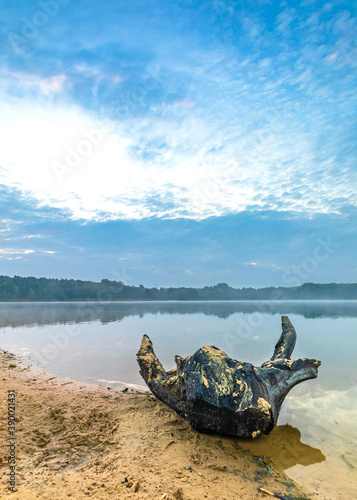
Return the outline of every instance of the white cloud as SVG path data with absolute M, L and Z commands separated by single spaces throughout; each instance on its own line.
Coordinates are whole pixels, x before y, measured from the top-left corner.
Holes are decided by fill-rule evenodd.
M 62 74 L 61 74 L 40 81 L 40 85 L 42 92 L 46 95 L 50 95 L 54 93 L 60 92 L 63 88 L 66 81 L 66 75 Z
M 35 74 L 20 72 L 2 72 L 2 77 L 0 80 L 3 86 L 9 85 L 14 86 L 18 86 L 23 90 L 38 90 L 47 97 L 60 92 L 63 90 L 68 77 L 62 73 L 46 78 L 41 77 Z
M 242 125 L 246 117 L 249 124 L 249 109 L 242 109 L 241 115 L 232 124 L 225 124 L 225 116 L 206 115 L 202 112 L 167 110 L 164 105 L 157 113 L 156 119 L 129 119 L 125 122 L 105 121 L 75 105 L 56 105 L 44 102 L 13 98 L 3 95 L 0 116 L 0 134 L 2 141 L 0 156 L 0 183 L 20 190 L 43 206 L 53 206 L 68 211 L 72 218 L 91 220 L 123 218 L 140 218 L 153 216 L 201 218 L 252 209 L 290 210 L 302 212 L 325 212 L 338 211 L 343 200 L 356 204 L 356 191 L 350 176 L 346 172 L 336 175 L 336 167 L 329 156 L 324 160 L 318 157 L 315 136 L 291 120 L 287 129 L 286 119 L 268 109 L 265 115 L 265 125 L 250 124 L 246 131 Z M 56 91 L 62 80 L 55 80 L 46 87 L 50 91 Z
M 33 250 L 25 249 L 13 249 L 4 248 L 0 249 L 0 254 L 5 255 L 21 254 L 26 255 L 34 252 Z
M 311 436 L 321 436 L 325 437 L 328 434 L 334 442 L 330 447 L 343 448 L 349 440 L 350 436 L 354 434 L 357 430 L 357 393 L 355 386 L 345 390 L 324 390 L 316 388 L 311 397 L 307 397 L 306 393 L 302 396 L 289 395 L 289 407 L 294 408 L 292 416 L 288 411 L 287 416 L 294 419 L 296 422 L 303 421 L 305 416 L 309 414 L 309 423 L 308 434 Z M 284 420 L 285 414 L 285 409 L 282 410 L 282 417 Z M 321 420 L 321 415 L 325 416 Z
M 38 239 L 42 239 L 45 237 L 39 234 L 35 234 L 37 235 L 30 235 L 14 236 L 6 238 L 5 239 L 4 241 L 17 241 L 27 239 L 31 239 L 35 238 Z M 9 231 L 10 229 L 10 228 L 6 230 Z M 1 229 L 0 232 L 2 232 Z M 5 231 L 4 229 L 3 231 Z
M 0 248 L 0 260 L 17 260 L 22 259 L 22 258 L 32 254 L 55 254 L 56 252 L 57 251 L 49 250 L 42 250 L 24 249 L 4 248 Z
M 30 254 L 34 253 L 34 250 L 26 249 L 18 249 L 4 248 L 0 248 L 0 260 L 18 260 Z
M 281 270 L 279 269 L 283 269 L 284 268 L 277 266 L 279 265 L 268 263 L 264 263 L 248 262 L 244 262 L 243 265 L 250 266 L 267 268 L 267 269 L 271 268 Z
M 21 221 L 9 219 L 3 219 L 1 220 L 0 221 L 0 233 L 8 233 L 12 231 L 14 226 L 21 224 Z M 1 166 L 0 169 L 1 171 Z

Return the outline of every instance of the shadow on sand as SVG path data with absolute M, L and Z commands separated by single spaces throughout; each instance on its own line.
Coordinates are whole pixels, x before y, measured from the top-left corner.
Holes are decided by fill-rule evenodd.
M 287 425 L 276 426 L 268 436 L 263 435 L 254 440 L 248 439 L 239 439 L 237 443 L 244 449 L 255 455 L 272 459 L 272 464 L 278 471 L 284 471 L 296 465 L 301 465 L 306 466 L 322 462 L 326 458 L 320 450 L 309 446 L 301 442 L 301 433 L 297 428 Z

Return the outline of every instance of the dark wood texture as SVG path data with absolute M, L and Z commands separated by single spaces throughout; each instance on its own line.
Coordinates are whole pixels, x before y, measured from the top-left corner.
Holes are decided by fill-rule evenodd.
M 224 435 L 240 437 L 258 437 L 261 433 L 269 434 L 274 426 L 282 403 L 290 390 L 300 382 L 317 377 L 317 372 L 321 362 L 313 359 L 290 359 L 296 340 L 296 332 L 288 317 L 282 315 L 282 334 L 276 345 L 272 358 L 260 367 L 256 367 L 249 363 L 238 361 L 230 358 L 221 350 L 213 346 L 204 346 L 191 355 L 184 358 L 175 356 L 176 369 L 166 372 L 154 352 L 152 343 L 147 335 L 143 336 L 140 349 L 137 355 L 141 375 L 154 395 L 173 409 L 180 415 L 189 421 L 193 428 L 202 432 L 214 432 Z

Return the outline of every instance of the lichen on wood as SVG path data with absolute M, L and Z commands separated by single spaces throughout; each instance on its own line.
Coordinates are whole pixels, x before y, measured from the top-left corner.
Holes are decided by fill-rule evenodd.
M 199 349 L 192 355 L 183 358 L 175 356 L 176 368 L 167 373 L 154 352 L 152 343 L 148 336 L 143 336 L 140 349 L 137 355 L 141 375 L 154 395 L 173 409 L 180 415 L 189 421 L 193 428 L 202 432 L 215 432 L 222 435 L 255 438 L 262 433 L 269 434 L 274 426 L 281 406 L 289 391 L 297 384 L 317 377 L 317 371 L 321 362 L 314 359 L 290 359 L 296 340 L 296 332 L 288 317 L 282 315 L 282 333 L 275 347 L 273 356 L 259 368 L 250 363 L 242 362 L 229 358 L 225 352 L 214 346 L 205 346 Z

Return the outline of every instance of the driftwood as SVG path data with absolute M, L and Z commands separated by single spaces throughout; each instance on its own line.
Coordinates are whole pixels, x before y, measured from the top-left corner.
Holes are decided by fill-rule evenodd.
M 223 351 L 213 346 L 205 346 L 196 351 L 193 355 L 182 358 L 176 355 L 175 360 L 177 368 L 166 372 L 154 352 L 152 343 L 147 335 L 143 336 L 140 349 L 137 355 L 141 375 L 154 395 L 173 409 L 180 415 L 189 421 L 193 428 L 202 432 L 215 432 L 223 435 L 241 437 L 256 437 L 262 433 L 269 434 L 274 426 L 281 406 L 289 391 L 300 382 L 317 377 L 317 370 L 322 362 L 312 359 L 290 359 L 296 340 L 296 332 L 288 317 L 282 316 L 282 334 L 276 345 L 272 358 L 260 367 L 256 367 L 249 363 L 237 361 L 228 357 Z

